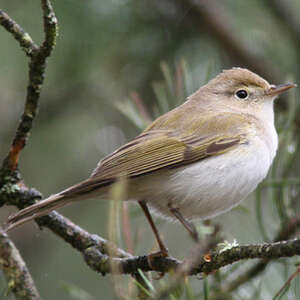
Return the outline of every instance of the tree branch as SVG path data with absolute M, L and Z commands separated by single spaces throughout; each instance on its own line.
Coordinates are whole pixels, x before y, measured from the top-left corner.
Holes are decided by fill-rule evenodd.
M 228 283 L 226 287 L 221 290 L 224 292 L 229 293 L 236 289 L 240 286 L 247 282 L 258 275 L 265 270 L 270 261 L 270 259 L 266 259 L 268 260 L 263 260 L 259 262 L 255 265 L 253 266 L 244 273 L 243 274 L 239 274 L 238 278 L 235 279 Z M 275 242 L 281 241 L 289 238 L 294 235 L 298 228 L 300 228 L 300 214 L 297 214 L 297 215 L 290 219 L 288 223 L 284 228 L 282 228 L 275 238 L 274 241 Z
M 33 280 L 19 252 L 13 243 L 4 232 L 0 228 L 0 265 L 3 272 L 6 278 L 8 285 L 8 289 L 7 294 L 11 291 L 15 294 L 16 298 L 22 300 L 35 300 L 40 299 L 40 295 L 35 287 Z
M 46 227 L 56 234 L 78 251 L 82 252 L 89 247 L 95 247 L 105 254 L 112 253 L 114 256 L 122 258 L 129 257 L 132 255 L 123 250 L 118 248 L 108 241 L 96 235 L 89 233 L 58 213 L 54 211 L 47 215 L 36 219 L 35 220 L 40 227 Z M 0 200 L 2 200 L 2 205 L 4 204 L 16 206 L 20 209 L 27 207 L 31 205 L 42 198 L 40 193 L 34 189 L 30 189 L 23 184 L 16 183 L 14 184 L 6 184 L 4 188 L 0 189 Z
M 0 22 L 18 41 L 27 54 L 30 53 L 29 74 L 29 82 L 27 88 L 27 95 L 24 110 L 7 158 L 3 161 L 3 169 L 10 173 L 17 168 L 20 152 L 24 148 L 35 117 L 37 112 L 41 88 L 44 80 L 44 74 L 46 65 L 46 61 L 54 48 L 58 30 L 56 18 L 53 9 L 49 0 L 41 0 L 42 6 L 44 23 L 45 39 L 41 47 L 37 47 L 33 42 L 29 35 L 14 21 L 5 13 L 1 11 L 0 14 Z
M 27 56 L 32 57 L 32 54 L 38 50 L 38 46 L 34 43 L 32 39 L 28 33 L 24 31 L 22 27 L 21 27 L 12 19 L 2 10 L 0 8 L 0 24 L 9 32 L 10 32 L 19 43 L 21 47 L 25 52 Z
M 151 259 L 151 265 L 149 265 L 149 256 L 132 256 L 128 253 L 116 247 L 111 243 L 99 236 L 90 234 L 56 212 L 49 213 L 49 215 L 36 219 L 37 223 L 41 226 L 48 228 L 67 242 L 73 247 L 82 253 L 87 264 L 94 270 L 103 274 L 109 273 L 112 270 L 119 270 L 120 273 L 129 274 L 134 274 L 139 268 L 143 271 L 152 271 L 167 272 L 171 269 L 180 268 L 183 262 L 171 257 L 155 257 Z M 229 264 L 247 258 L 251 259 L 255 258 L 270 259 L 300 255 L 300 239 L 285 242 L 277 242 L 266 244 L 251 245 L 235 247 L 220 253 L 214 251 L 210 256 L 209 261 L 202 257 L 198 266 L 193 266 L 189 275 L 195 275 L 201 273 L 209 273 Z M 35 190 L 27 189 L 24 186 L 13 189 L 18 196 L 18 201 L 13 204 L 21 208 L 28 205 L 27 199 L 30 195 L 36 197 L 39 195 Z M 282 238 L 299 228 L 300 222 L 297 215 L 290 223 L 276 238 Z M 28 196 L 22 198 L 24 202 L 21 201 L 20 193 Z M 108 257 L 112 252 L 114 257 Z M 17 198 L 15 194 L 12 198 Z
M 237 246 L 222 252 L 213 252 L 209 257 L 205 256 L 201 258 L 199 264 L 191 268 L 189 275 L 195 275 L 203 273 L 208 274 L 225 266 L 244 259 L 253 259 L 257 258 L 264 259 L 271 259 L 295 256 L 296 255 L 300 255 L 300 239 L 293 239 L 295 240 L 284 241 L 273 243 L 269 243 L 240 246 Z M 182 267 L 183 262 L 171 257 L 155 257 L 151 258 L 151 266 L 148 264 L 149 256 L 134 256 L 126 258 L 111 258 L 104 254 L 94 247 L 89 247 L 84 252 L 84 256 L 87 263 L 95 270 L 103 274 L 109 273 L 113 270 L 117 270 L 123 274 L 131 274 L 135 272 L 139 269 L 143 271 L 149 271 L 153 270 L 164 273 L 177 268 Z
M 40 95 L 41 87 L 43 83 L 46 64 L 46 60 L 54 48 L 57 35 L 57 21 L 53 9 L 49 0 L 41 0 L 44 23 L 45 38 L 42 46 L 38 47 L 33 41 L 27 32 L 4 12 L 0 9 L 0 23 L 6 30 L 12 34 L 30 59 L 29 66 L 29 80 L 24 111 L 8 154 L 4 160 L 0 172 L 0 204 L 10 203 L 24 201 L 28 204 L 33 203 L 37 199 L 41 197 L 40 193 L 33 189 L 29 189 L 23 186 L 21 182 L 21 176 L 17 168 L 20 152 L 24 148 L 30 132 L 38 107 L 38 102 Z M 41 299 L 29 272 L 21 256 L 10 239 L 1 230 L 0 235 L 0 247 L 1 265 L 10 289 L 15 295 L 17 299 Z M 17 196 L 17 198 L 12 197 Z

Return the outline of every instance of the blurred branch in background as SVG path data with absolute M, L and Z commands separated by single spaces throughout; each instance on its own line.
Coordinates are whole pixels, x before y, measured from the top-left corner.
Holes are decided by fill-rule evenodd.
M 244 66 L 259 74 L 263 77 L 274 83 L 282 81 L 280 71 L 261 57 L 256 55 L 248 49 L 243 40 L 243 36 L 240 36 L 238 28 L 234 27 L 224 14 L 218 1 L 192 0 L 176 0 L 180 6 L 188 7 L 189 20 L 198 26 L 200 31 L 204 30 L 211 34 L 212 38 L 218 41 L 220 45 L 226 52 L 231 59 L 235 64 Z
M 281 25 L 287 29 L 286 32 L 291 36 L 293 41 L 297 44 L 298 48 L 300 45 L 300 24 L 298 16 L 295 13 L 292 8 L 290 3 L 288 1 L 272 0 L 264 0 L 268 8 L 273 14 L 280 21 Z
M 272 83 L 280 83 L 285 79 L 280 69 L 276 64 L 271 64 L 269 59 L 256 54 L 254 51 L 249 50 L 245 42 L 244 38 L 239 29 L 233 26 L 231 21 L 228 16 L 225 15 L 222 9 L 222 4 L 214 0 L 213 1 L 193 0 L 176 0 L 179 11 L 187 11 L 184 21 L 192 26 L 196 25 L 199 29 L 199 33 L 204 31 L 211 34 L 212 39 L 214 39 L 219 43 L 220 48 L 224 49 L 234 65 L 240 65 L 258 73 Z M 287 26 L 292 35 L 293 39 L 297 42 L 297 47 L 300 48 L 299 37 L 299 27 L 296 19 L 288 6 L 290 4 L 280 1 L 272 1 L 266 0 L 269 9 L 280 21 L 283 26 Z M 276 105 L 285 111 L 287 107 L 285 101 L 281 101 Z M 300 126 L 300 116 L 295 119 L 298 129 Z

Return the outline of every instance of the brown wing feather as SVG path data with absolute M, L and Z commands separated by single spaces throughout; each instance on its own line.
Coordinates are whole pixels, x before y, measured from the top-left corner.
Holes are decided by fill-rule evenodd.
M 209 114 L 201 118 L 201 122 L 194 120 L 184 127 L 189 129 L 184 132 L 178 129 L 178 124 L 173 123 L 176 129 L 168 128 L 164 120 L 165 116 L 158 119 L 140 135 L 115 151 L 100 162 L 89 179 L 62 192 L 65 195 L 81 194 L 111 183 L 121 176 L 135 177 L 150 173 L 157 170 L 165 168 L 174 168 L 192 163 L 213 155 L 219 155 L 232 149 L 238 145 L 247 142 L 245 135 L 245 131 L 243 127 L 246 123 L 243 116 L 230 113 L 225 113 L 221 116 L 216 116 Z M 169 113 L 173 113 L 170 118 L 176 118 L 176 110 Z M 182 118 L 181 122 L 189 122 Z
M 245 127 L 249 127 L 249 116 L 247 119 L 244 115 L 232 113 L 224 113 L 204 112 L 199 110 L 199 106 L 187 101 L 183 106 L 185 106 L 185 110 L 190 117 L 184 116 L 179 108 L 175 109 L 160 117 L 147 128 L 143 133 L 102 160 L 92 174 L 89 180 L 96 181 L 110 181 L 123 175 L 131 177 L 149 173 L 153 171 L 167 167 L 174 167 L 191 163 L 212 155 L 218 155 L 230 150 L 240 143 L 245 143 Z M 196 111 L 201 114 L 201 118 L 197 117 Z
M 103 159 L 98 167 L 92 175 L 92 178 L 111 179 L 122 175 L 131 176 L 136 176 L 156 170 L 167 166 L 173 163 L 179 162 L 183 159 L 184 153 L 186 147 L 185 143 L 173 137 L 169 137 L 167 131 L 165 132 L 153 132 L 138 137 L 128 144 L 120 148 L 107 158 Z
M 216 136 L 212 137 L 202 138 L 199 143 L 189 142 L 189 138 L 180 138 L 170 137 L 168 132 L 162 133 L 160 132 L 156 134 L 152 132 L 150 141 L 146 136 L 142 139 L 138 137 L 138 143 L 134 140 L 116 151 L 108 157 L 102 160 L 91 176 L 90 180 L 103 181 L 109 181 L 122 176 L 134 177 L 160 169 L 168 167 L 177 167 L 181 165 L 189 164 L 212 155 L 217 155 L 228 151 L 237 145 L 246 141 L 243 135 L 237 135 L 233 137 Z

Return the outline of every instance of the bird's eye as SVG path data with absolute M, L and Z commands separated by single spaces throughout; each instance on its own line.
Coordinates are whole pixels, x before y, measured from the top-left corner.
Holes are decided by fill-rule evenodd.
M 248 92 L 245 90 L 241 89 L 241 90 L 236 91 L 235 96 L 240 99 L 243 99 L 244 100 L 248 98 Z

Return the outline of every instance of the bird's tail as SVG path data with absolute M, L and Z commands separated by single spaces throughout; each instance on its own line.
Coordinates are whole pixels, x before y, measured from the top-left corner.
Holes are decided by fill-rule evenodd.
M 9 217 L 7 223 L 5 227 L 5 231 L 8 231 L 18 226 L 28 222 L 33 219 L 39 217 L 43 216 L 47 214 L 53 210 L 64 206 L 70 202 L 75 200 L 60 194 L 55 194 L 45 199 L 19 211 L 19 212 Z
M 4 229 L 8 231 L 12 229 L 33 219 L 46 215 L 51 211 L 67 205 L 73 202 L 78 200 L 87 199 L 96 195 L 92 192 L 102 187 L 107 183 L 105 181 L 99 182 L 91 178 L 87 180 L 73 186 L 57 194 L 52 195 L 44 200 L 39 202 L 21 210 L 17 213 L 9 217 L 6 225 Z

